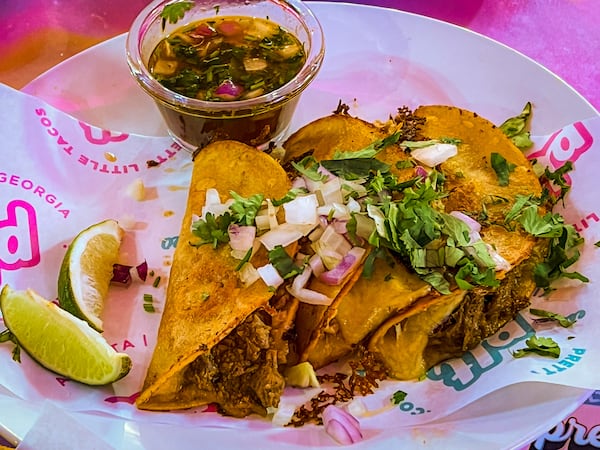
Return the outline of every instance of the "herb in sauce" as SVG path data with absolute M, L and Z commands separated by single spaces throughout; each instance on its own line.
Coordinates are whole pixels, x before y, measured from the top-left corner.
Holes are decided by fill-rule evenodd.
M 229 101 L 253 98 L 275 90 L 287 83 L 299 72 L 306 59 L 306 54 L 302 44 L 294 35 L 275 23 L 266 19 L 236 16 L 229 16 L 198 21 L 176 30 L 158 44 L 149 60 L 149 68 L 154 77 L 167 88 L 188 97 L 209 101 Z

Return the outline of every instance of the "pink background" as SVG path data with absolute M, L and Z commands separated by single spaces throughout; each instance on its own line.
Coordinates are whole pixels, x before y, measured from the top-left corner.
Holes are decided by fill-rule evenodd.
M 424 15 L 456 24 L 490 37 L 515 49 L 545 66 L 573 87 L 596 108 L 600 109 L 600 8 L 600 0 L 363 0 L 354 2 L 393 8 Z M 19 0 L 3 2 L 0 14 L 0 82 L 19 89 L 46 70 L 79 51 L 118 34 L 125 32 L 137 12 L 147 4 L 149 0 Z M 573 418 L 591 433 L 600 428 L 600 391 L 596 391 L 589 401 L 564 420 L 562 425 L 573 422 Z M 550 444 L 547 438 L 544 448 L 567 448 L 568 442 L 559 447 L 557 442 Z M 597 442 L 587 442 L 588 448 L 600 448 Z M 569 448 L 583 448 L 572 441 Z

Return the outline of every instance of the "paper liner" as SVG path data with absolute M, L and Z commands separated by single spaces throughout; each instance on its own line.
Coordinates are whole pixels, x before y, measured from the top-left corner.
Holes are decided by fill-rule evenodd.
M 145 283 L 135 282 L 126 288 L 111 286 L 104 313 L 105 337 L 117 350 L 128 352 L 134 363 L 131 374 L 108 388 L 92 388 L 61 378 L 39 366 L 22 352 L 20 365 L 12 360 L 12 344 L 0 344 L 0 384 L 15 395 L 35 405 L 47 400 L 67 411 L 114 415 L 128 420 L 198 427 L 228 427 L 249 430 L 270 430 L 271 424 L 262 418 L 232 419 L 208 412 L 151 413 L 137 410 L 133 405 L 142 383 L 156 338 L 171 261 L 185 204 L 192 163 L 189 154 L 167 137 L 150 137 L 105 130 L 87 125 L 35 98 L 0 84 L 0 104 L 6 113 L 0 123 L 3 157 L 0 163 L 0 284 L 8 283 L 15 289 L 33 288 L 48 299 L 55 299 L 58 270 L 67 245 L 80 230 L 107 217 L 117 219 L 126 230 L 120 263 L 136 265 L 145 259 L 154 275 Z M 568 176 L 572 187 L 564 217 L 582 233 L 586 240 L 581 259 L 574 268 L 592 279 L 588 284 L 573 283 L 561 288 L 549 297 L 533 297 L 533 306 L 578 318 L 573 327 L 537 326 L 526 309 L 500 331 L 461 357 L 438 365 L 429 371 L 426 379 L 419 382 L 384 381 L 376 393 L 362 399 L 372 414 L 360 418 L 366 437 L 385 426 L 411 427 L 441 418 L 497 389 L 516 383 L 543 382 L 588 389 L 597 388 L 597 371 L 600 361 L 597 296 L 600 273 L 600 254 L 594 245 L 600 238 L 600 205 L 597 192 L 600 117 L 568 125 L 548 137 L 536 137 L 532 155 L 555 169 L 572 160 L 576 170 Z M 525 340 L 534 333 L 554 338 L 561 346 L 561 357 L 555 360 L 538 356 L 514 359 L 510 353 L 525 346 Z M 141 181 L 145 187 L 144 199 L 135 199 L 129 187 Z M 395 406 L 389 401 L 393 393 L 399 390 L 407 392 L 406 400 Z M 288 389 L 282 401 L 300 401 L 304 394 Z M 143 294 L 152 294 L 155 313 L 145 311 Z M 303 430 L 283 429 L 291 437 Z M 162 277 L 157 288 L 151 284 L 156 276 Z M 147 161 L 161 163 L 156 167 Z

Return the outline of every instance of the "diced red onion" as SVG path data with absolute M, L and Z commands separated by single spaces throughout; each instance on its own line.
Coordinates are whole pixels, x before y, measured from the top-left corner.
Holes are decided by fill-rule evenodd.
M 277 287 L 281 285 L 284 281 L 277 271 L 273 265 L 269 263 L 261 267 L 257 268 L 258 273 L 266 285 L 271 287 Z
M 318 240 L 312 243 L 311 245 L 315 253 L 319 255 L 327 269 L 330 270 L 336 266 L 343 260 L 343 256 L 351 250 L 352 246 L 343 235 L 336 232 L 335 227 L 329 225 Z
M 292 188 L 295 189 L 303 188 L 307 188 L 305 179 L 303 177 L 297 176 L 292 182 Z
M 347 233 L 347 220 L 335 219 L 334 219 L 331 224 L 335 231 L 340 234 L 343 235 Z
M 113 265 L 113 274 L 111 282 L 116 283 L 127 286 L 131 283 L 132 279 L 131 275 L 130 270 L 132 266 L 123 265 L 118 263 Z
M 212 36 L 217 33 L 216 32 L 214 28 L 205 23 L 202 23 L 189 35 L 195 38 L 199 38 Z
M 332 180 L 337 179 L 339 180 L 338 177 L 321 165 L 319 165 L 317 169 L 317 172 L 322 175 L 326 176 L 325 182 L 328 182 Z
M 247 251 L 253 246 L 254 240 L 256 236 L 256 228 L 253 226 L 242 226 L 235 224 L 229 225 L 228 231 L 229 239 L 230 239 L 229 243 L 232 249 L 238 251 Z
M 411 149 L 411 156 L 416 160 L 429 167 L 434 167 L 446 161 L 450 158 L 457 155 L 457 145 L 446 143 L 437 143 L 432 145 L 420 148 Z
M 219 97 L 225 100 L 233 100 L 239 97 L 243 91 L 243 87 L 234 83 L 232 80 L 226 79 L 215 89 L 214 94 Z
M 236 21 L 228 20 L 224 20 L 217 26 L 217 30 L 223 35 L 229 37 L 235 36 L 241 34 L 243 30 L 242 26 Z
M 341 262 L 331 270 L 324 272 L 319 276 L 319 280 L 328 285 L 340 285 L 350 275 L 351 275 L 361 260 L 365 252 L 365 249 L 358 247 L 353 247 L 343 258 Z
M 343 445 L 349 445 L 361 441 L 363 438 L 360 428 L 360 423 L 356 418 L 346 411 L 334 405 L 329 405 L 323 412 L 322 416 L 325 429 L 328 434 L 339 443 Z
M 124 285 L 128 285 L 136 278 L 143 282 L 146 281 L 148 273 L 148 265 L 146 260 L 136 266 L 125 265 L 117 263 L 113 265 L 113 276 L 111 282 L 120 284 Z
M 427 178 L 428 174 L 428 172 L 424 167 L 420 166 L 416 166 L 415 169 L 415 176 L 419 177 L 423 179 Z
M 477 233 L 479 233 L 481 229 L 481 224 L 469 216 L 459 211 L 451 211 L 449 214 L 458 219 L 464 222 L 469 228 L 471 230 Z

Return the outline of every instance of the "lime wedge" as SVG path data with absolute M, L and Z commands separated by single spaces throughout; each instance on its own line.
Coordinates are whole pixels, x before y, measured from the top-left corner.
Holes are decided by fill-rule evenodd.
M 80 232 L 70 244 L 64 256 L 60 270 L 58 281 L 58 298 L 61 307 L 77 317 L 86 321 L 91 327 L 100 332 L 104 329 L 101 317 L 105 299 L 108 292 L 110 281 L 113 275 L 113 264 L 117 262 L 123 231 L 115 220 L 109 219 L 93 225 Z
M 54 372 L 67 378 L 91 385 L 107 385 L 125 376 L 131 368 L 132 363 L 128 354 L 116 352 L 106 341 L 101 334 L 93 329 L 84 321 L 65 311 L 55 304 L 45 299 L 32 290 L 16 291 L 6 284 L 0 294 L 0 309 L 6 326 L 18 342 L 22 349 L 41 365 Z

